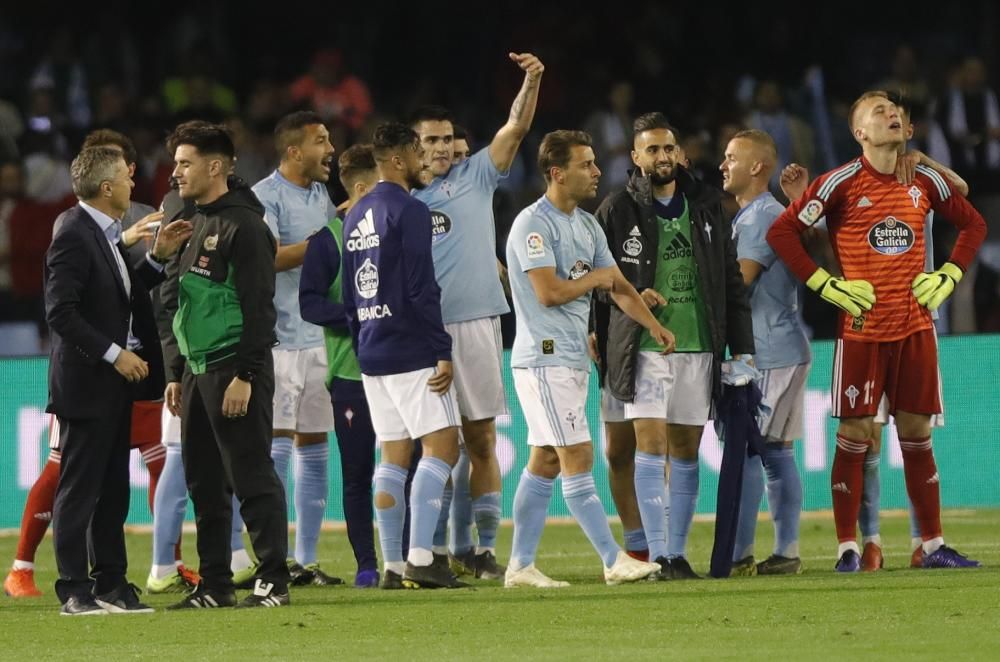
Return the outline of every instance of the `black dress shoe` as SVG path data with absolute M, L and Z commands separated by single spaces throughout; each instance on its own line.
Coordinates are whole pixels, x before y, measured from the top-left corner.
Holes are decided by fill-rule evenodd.
M 71 596 L 63 605 L 60 611 L 60 616 L 88 616 L 105 615 L 108 613 L 105 609 L 98 605 L 93 596 L 89 595 Z
M 121 585 L 108 593 L 96 596 L 95 603 L 111 614 L 128 614 L 153 613 L 154 609 L 139 601 L 138 596 L 141 591 L 136 585 L 130 583 Z

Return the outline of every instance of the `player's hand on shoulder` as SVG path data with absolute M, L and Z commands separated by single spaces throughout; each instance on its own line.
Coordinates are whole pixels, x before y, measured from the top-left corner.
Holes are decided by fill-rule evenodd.
M 916 166 L 920 164 L 924 155 L 917 150 L 912 150 L 898 157 L 894 173 L 897 179 L 900 184 L 908 185 L 912 183 L 914 179 L 916 171 Z
M 804 167 L 795 163 L 787 165 L 782 171 L 779 182 L 783 192 L 790 201 L 796 200 L 802 196 L 808 186 L 809 178 L 808 170 Z
M 544 71 L 544 66 L 538 57 L 530 53 L 516 53 L 510 52 L 508 57 L 513 61 L 523 70 L 531 80 L 538 80 Z
M 452 361 L 438 360 L 434 375 L 428 381 L 428 385 L 432 392 L 440 394 L 446 393 L 450 387 L 453 377 Z

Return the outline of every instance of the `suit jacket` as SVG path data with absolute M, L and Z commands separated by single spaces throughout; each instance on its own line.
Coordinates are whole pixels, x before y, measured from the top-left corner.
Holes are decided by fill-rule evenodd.
M 164 386 L 162 357 L 148 290 L 163 281 L 163 275 L 143 258 L 133 266 L 123 257 L 131 282 L 131 296 L 127 294 L 112 248 L 100 227 L 87 211 L 78 205 L 68 210 L 47 251 L 44 272 L 44 284 L 46 319 L 50 329 L 49 398 L 47 411 L 64 418 L 94 418 L 106 415 L 122 399 L 160 399 Z M 134 385 L 129 383 L 102 357 L 113 342 L 126 349 L 131 315 L 133 333 L 143 345 L 136 353 L 149 363 L 149 377 Z

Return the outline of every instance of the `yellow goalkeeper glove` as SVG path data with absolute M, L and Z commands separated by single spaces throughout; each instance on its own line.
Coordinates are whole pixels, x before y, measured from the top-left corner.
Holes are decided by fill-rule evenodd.
M 848 280 L 838 277 L 833 277 L 824 268 L 819 268 L 806 282 L 807 286 L 818 293 L 822 298 L 855 317 L 872 308 L 876 300 L 873 286 L 865 280 Z
M 946 262 L 940 269 L 929 273 L 920 273 L 914 279 L 911 286 L 914 295 L 918 303 L 932 311 L 937 309 L 952 293 L 957 283 L 961 280 L 963 273 L 959 267 L 950 262 Z

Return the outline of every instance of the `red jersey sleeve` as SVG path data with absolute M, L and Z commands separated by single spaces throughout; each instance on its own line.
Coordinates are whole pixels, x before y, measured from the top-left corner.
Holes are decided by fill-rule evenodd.
M 830 200 L 821 196 L 826 190 L 824 186 L 831 173 L 827 173 L 813 181 L 799 199 L 792 202 L 771 226 L 766 236 L 767 241 L 778 256 L 800 280 L 805 281 L 818 269 L 818 265 L 808 254 L 802 243 L 801 235 L 827 214 Z
M 985 238 L 987 230 L 984 218 L 965 198 L 955 191 L 948 180 L 936 171 L 928 167 L 921 165 L 917 167 L 916 177 L 923 180 L 929 192 L 932 209 L 958 228 L 959 232 L 949 260 L 965 271 L 971 263 Z

